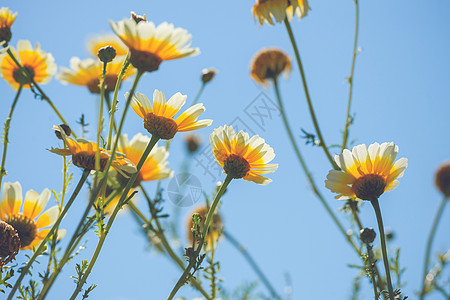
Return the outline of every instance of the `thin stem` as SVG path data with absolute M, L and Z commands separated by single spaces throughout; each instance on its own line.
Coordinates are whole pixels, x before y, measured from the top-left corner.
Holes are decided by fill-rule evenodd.
M 439 207 L 435 217 L 433 223 L 428 239 L 426 247 L 426 252 L 424 262 L 424 266 L 422 280 L 422 286 L 420 294 L 420 300 L 422 300 L 425 298 L 426 278 L 427 273 L 428 275 L 429 261 L 432 243 L 435 235 L 438 224 L 440 220 L 446 204 L 448 199 L 448 198 L 444 197 Z
M 378 199 L 372 199 L 371 203 L 375 211 L 376 216 L 379 230 L 380 234 L 381 246 L 386 276 L 386 278 L 390 300 L 395 300 L 394 297 L 394 293 L 391 280 L 389 266 L 389 260 L 387 252 L 384 229 L 381 212 Z
M 354 243 L 351 238 L 346 232 L 342 225 L 334 213 L 329 206 L 325 199 L 320 192 L 309 170 L 297 144 L 294 137 L 285 113 L 285 111 L 281 97 L 277 80 L 273 79 L 276 96 L 283 121 L 285 127 L 292 145 L 299 161 L 303 170 L 306 175 L 309 182 L 314 192 L 320 201 L 339 229 L 341 233 L 345 236 L 347 240 L 358 254 L 360 256 L 360 252 L 358 248 Z
M 39 246 L 34 252 L 33 255 L 24 267 L 22 268 L 21 273 L 10 293 L 7 299 L 10 300 L 12 299 L 16 291 L 20 285 L 24 277 L 28 273 L 31 266 L 37 257 L 43 250 L 45 245 L 56 229 L 59 225 L 76 198 L 88 176 L 91 170 L 85 169 L 78 183 L 67 204 L 50 230 Z
M 99 111 L 97 131 L 97 145 L 98 145 L 95 158 L 95 168 L 97 171 L 100 170 L 100 139 L 101 133 L 103 129 L 103 103 L 105 91 L 105 85 L 106 67 L 107 63 L 104 63 L 103 67 L 103 71 L 100 92 L 100 97 L 101 97 L 99 105 L 100 105 Z M 96 172 L 96 177 L 97 179 L 98 172 Z
M 111 105 L 110 94 L 109 92 L 105 92 L 105 102 L 107 106 L 109 113 L 111 118 L 111 114 L 112 110 L 111 111 L 112 106 Z M 114 119 L 113 121 L 113 129 L 115 133 L 117 133 L 117 129 Z
M 1 187 L 3 176 L 7 175 L 6 174 L 5 166 L 7 149 L 9 142 L 9 138 L 8 140 L 9 135 L 10 125 L 15 107 L 17 103 L 22 90 L 23 86 L 24 85 L 20 84 L 15 97 L 12 104 L 7 120 L 5 122 L 4 128 L 3 149 L 1 165 L 0 170 L 0 187 Z
M 155 145 L 160 138 L 156 136 L 152 136 L 145 150 L 136 167 L 137 171 L 132 175 L 127 184 L 114 210 L 109 219 L 104 231 L 100 232 L 100 238 L 94 253 L 88 266 L 83 276 L 78 283 L 76 288 L 70 299 L 73 300 L 77 297 L 93 268 L 95 263 L 97 260 L 104 243 L 117 214 L 121 208 L 133 184 L 138 176 L 141 169 L 146 159 Z M 116 139 L 116 145 L 118 140 Z
M 167 300 L 171 300 L 175 296 L 178 291 L 185 283 L 187 279 L 190 274 L 190 271 L 196 262 L 204 243 L 216 209 L 220 199 L 232 179 L 228 174 L 216 195 L 212 204 L 208 211 L 207 215 L 202 232 L 201 238 L 199 242 L 198 246 L 189 263 L 187 267 L 172 290 Z
M 53 110 L 57 115 L 61 121 L 63 123 L 67 125 L 69 125 L 68 124 L 62 116 L 59 111 L 54 105 L 50 99 L 44 92 L 36 82 L 35 82 L 33 77 L 29 76 L 28 72 L 24 68 L 17 59 L 9 48 L 8 47 L 6 51 L 11 58 L 14 62 L 19 68 L 26 77 L 30 80 L 32 84 L 39 92 L 43 100 L 44 100 L 50 105 Z M 77 138 L 76 134 L 72 131 L 72 135 L 76 138 Z
M 313 107 L 308 88 L 305 74 L 301 60 L 299 52 L 289 21 L 286 18 L 284 21 L 291 43 L 292 44 L 295 55 L 300 73 L 305 94 L 308 106 L 314 126 L 318 137 L 320 142 L 320 145 L 325 153 L 329 161 L 332 165 L 335 170 L 340 170 L 336 163 L 333 159 L 325 143 L 324 139 L 320 130 L 319 126 Z
M 359 5 L 358 0 L 354 0 L 356 13 L 355 16 L 356 20 L 355 25 L 355 31 L 354 40 L 353 53 L 351 69 L 350 75 L 348 79 L 349 87 L 348 105 L 347 110 L 345 127 L 344 128 L 343 139 L 341 148 L 341 152 L 346 148 L 348 139 L 349 129 L 351 122 L 351 115 L 350 117 L 352 99 L 353 89 L 353 83 L 355 66 L 356 58 L 358 54 L 357 47 L 358 42 L 359 22 Z
M 202 82 L 202 84 L 196 95 L 196 96 L 193 101 L 191 105 L 191 106 L 196 104 L 198 101 L 202 93 L 203 92 L 206 85 L 206 84 Z
M 277 299 L 281 299 L 281 298 L 276 291 L 262 271 L 252 257 L 248 252 L 243 245 L 238 242 L 233 236 L 226 231 L 224 229 L 223 233 L 224 237 L 240 252 L 258 276 L 262 282 L 266 287 L 270 293 L 272 297 Z
M 379 295 L 377 289 L 377 285 L 376 278 L 374 270 L 375 266 L 375 262 L 374 264 L 373 259 L 372 246 L 368 244 L 367 245 L 367 251 L 369 266 L 370 271 L 371 275 L 371 280 L 373 288 L 375 300 L 377 300 L 379 299 Z

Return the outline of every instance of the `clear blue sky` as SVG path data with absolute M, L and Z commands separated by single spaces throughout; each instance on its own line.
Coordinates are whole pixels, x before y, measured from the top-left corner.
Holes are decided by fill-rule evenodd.
M 203 52 L 196 57 L 162 63 L 159 72 L 144 75 L 138 88 L 139 92 L 149 95 L 157 88 L 169 96 L 178 91 L 193 99 L 200 85 L 199 77 L 202 68 L 214 66 L 220 73 L 206 89 L 201 99 L 207 109 L 204 117 L 214 119 L 212 127 L 200 130 L 206 148 L 212 129 L 239 119 L 274 147 L 279 170 L 270 176 L 274 181 L 266 187 L 241 180 L 233 181 L 220 209 L 227 230 L 244 243 L 281 294 L 284 290 L 286 273 L 291 277 L 294 299 L 349 299 L 356 270 L 346 267 L 359 261 L 312 193 L 289 144 L 280 117 L 276 115 L 260 127 L 245 113 L 262 91 L 274 102 L 274 91 L 256 85 L 249 77 L 249 63 L 254 54 L 263 47 L 274 46 L 283 49 L 293 58 L 293 53 L 283 25 L 258 27 L 251 14 L 252 1 L 105 1 L 6 1 L 1 3 L 19 14 L 13 26 L 12 46 L 20 39 L 28 39 L 34 44 L 38 41 L 44 50 L 52 53 L 58 65 L 68 67 L 71 56 L 87 58 L 86 42 L 90 36 L 111 31 L 107 20 L 120 20 L 135 11 L 158 24 L 165 21 L 187 29 L 193 36 L 193 45 Z M 423 1 L 370 1 L 360 0 L 360 46 L 362 51 L 357 60 L 354 82 L 354 122 L 350 134 L 355 144 L 394 141 L 399 147 L 399 157 L 408 157 L 409 165 L 397 189 L 382 196 L 381 203 L 385 225 L 393 228 L 397 238 L 389 245 L 389 251 L 401 246 L 401 265 L 406 267 L 404 292 L 413 300 L 420 285 L 425 243 L 431 222 L 441 198 L 433 184 L 434 172 L 442 162 L 449 159 L 450 65 L 450 2 L 445 0 Z M 312 98 L 323 133 L 328 144 L 340 143 L 345 117 L 348 89 L 345 80 L 350 71 L 354 25 L 354 4 L 352 0 L 328 1 L 310 1 L 312 10 L 307 18 L 291 23 L 302 55 Z M 91 298 L 104 300 L 165 299 L 180 275 L 180 270 L 164 257 L 148 249 L 132 218 L 124 213 L 113 226 L 101 256 L 87 282 L 99 284 Z M 46 103 L 34 99 L 30 91 L 25 91 L 19 101 L 12 123 L 5 181 L 20 181 L 24 190 L 61 189 L 61 158 L 45 150 L 58 145 L 50 128 L 59 121 Z M 98 99 L 81 86 L 65 86 L 54 78 L 44 89 L 71 125 L 84 113 L 90 125 L 88 139 L 94 139 Z M 294 65 L 289 80 L 280 80 L 287 113 L 297 137 L 301 135 L 300 128 L 313 132 L 297 69 Z M 227 290 L 231 291 L 242 283 L 256 281 L 257 277 L 234 248 L 224 241 L 219 245 L 217 255 L 221 263 L 220 275 Z M 335 212 L 343 205 L 324 186 L 323 182 L 330 167 L 320 149 L 303 145 L 302 150 L 316 180 Z M 75 286 L 70 278 L 75 272 L 73 263 L 61 274 L 48 299 L 66 299 Z M 444 232 L 450 225 L 450 212 L 447 206 L 435 240 L 433 253 L 446 251 L 450 245 L 449 235 Z M 171 167 L 179 173 L 184 156 L 181 133 L 175 138 L 169 159 Z M 4 122 L 15 93 L 0 79 L 1 102 L 0 119 Z M 73 228 L 85 206 L 87 192 L 83 191 L 75 207 L 63 222 L 64 228 Z M 141 119 L 130 110 L 124 130 L 130 136 L 143 131 Z M 202 169 L 194 164 L 191 171 L 201 180 L 204 191 L 210 191 L 215 182 Z M 361 209 L 364 224 L 376 228 L 376 221 L 371 206 L 366 204 Z M 96 243 L 96 235 L 90 235 L 85 249 L 76 261 L 90 258 Z M 363 280 L 361 299 L 373 298 L 368 280 Z M 191 298 L 198 294 L 186 285 L 177 295 Z M 180 212 L 183 223 L 191 208 L 183 208 Z M 164 208 L 170 213 L 175 206 L 167 200 Z M 73 167 L 75 181 L 82 172 Z M 349 220 L 340 212 L 341 220 L 348 226 Z M 131 87 L 129 82 L 121 89 L 121 94 Z M 153 192 L 156 185 L 149 183 L 147 188 Z M 261 284 L 257 291 L 267 293 Z M 436 294 L 427 299 L 440 299 Z

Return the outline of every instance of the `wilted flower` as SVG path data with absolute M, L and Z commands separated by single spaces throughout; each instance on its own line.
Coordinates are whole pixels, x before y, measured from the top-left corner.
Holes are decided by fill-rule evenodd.
M 342 154 L 335 156 L 335 161 L 342 171 L 334 170 L 329 171 L 325 184 L 332 192 L 337 193 L 336 199 L 344 199 L 357 198 L 363 200 L 375 200 L 384 192 L 393 190 L 399 183 L 397 179 L 402 177 L 407 166 L 407 158 L 402 158 L 394 163 L 396 157 L 398 152 L 398 147 L 393 142 L 380 144 L 376 143 L 370 145 L 369 148 L 364 144 L 353 147 L 352 152 L 345 148 Z
M 266 86 L 268 85 L 268 80 L 276 80 L 282 72 L 287 79 L 291 70 L 291 65 L 290 58 L 282 51 L 278 49 L 266 49 L 257 53 L 251 64 L 251 75 L 254 80 L 258 83 L 263 84 Z
M 274 25 L 273 18 L 275 18 L 275 21 L 279 23 L 283 22 L 286 18 L 291 21 L 295 13 L 299 19 L 305 17 L 310 9 L 308 4 L 308 0 L 257 0 L 256 4 L 253 7 L 252 12 L 254 16 L 258 21 L 261 27 L 265 20 L 269 25 Z
M 233 178 L 242 178 L 245 180 L 265 185 L 273 181 L 259 174 L 266 174 L 274 172 L 278 168 L 278 164 L 269 164 L 275 156 L 273 149 L 261 138 L 257 135 L 250 138 L 248 133 L 241 131 L 236 134 L 232 126 L 225 125 L 214 130 L 210 137 L 212 152 L 216 159 L 216 162 L 224 169 L 224 173 Z
M 13 47 L 10 46 L 11 51 L 21 64 L 27 73 L 27 75 L 23 74 L 22 70 L 20 69 L 9 55 L 3 53 L 0 59 L 0 67 L 2 76 L 15 90 L 21 85 L 26 88 L 30 88 L 30 84 L 33 80 L 37 83 L 47 83 L 56 72 L 57 68 L 52 55 L 41 50 L 38 42 L 34 48 L 34 49 L 29 41 L 25 40 L 20 40 L 18 43 L 18 55 Z
M 173 95 L 167 102 L 164 94 L 156 89 L 153 95 L 153 105 L 144 94 L 136 93 L 136 96 L 132 96 L 131 106 L 136 113 L 142 118 L 144 119 L 144 128 L 150 133 L 162 139 L 171 139 L 178 131 L 190 131 L 202 128 L 211 125 L 212 121 L 210 119 L 197 121 L 198 117 L 205 111 L 205 108 L 201 102 L 190 107 L 175 119 L 174 116 L 181 108 L 185 104 L 187 96 L 177 93 Z M 125 93 L 125 97 L 128 98 L 129 93 Z

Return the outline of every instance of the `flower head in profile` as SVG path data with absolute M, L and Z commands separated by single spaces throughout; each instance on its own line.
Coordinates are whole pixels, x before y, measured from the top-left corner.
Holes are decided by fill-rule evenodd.
M 241 131 L 236 134 L 232 126 L 225 125 L 214 130 L 210 137 L 212 152 L 216 159 L 216 162 L 224 169 L 224 173 L 233 178 L 242 178 L 248 181 L 252 181 L 259 184 L 265 185 L 271 182 L 271 180 L 261 175 L 275 172 L 279 164 L 269 164 L 275 156 L 273 149 L 260 137 L 256 135 L 249 138 L 248 133 Z
M 398 146 L 391 142 L 380 144 L 376 143 L 372 144 L 368 147 L 364 144 L 353 147 L 352 151 L 345 149 L 342 154 L 335 156 L 335 161 L 342 171 L 334 170 L 329 171 L 325 184 L 328 189 L 337 194 L 336 199 L 346 199 L 357 198 L 363 200 L 375 200 L 383 193 L 394 189 L 400 183 L 397 179 L 402 177 L 407 166 L 407 158 L 402 158 L 394 162 L 398 152 Z
M 179 92 L 174 95 L 167 101 L 164 94 L 156 89 L 153 95 L 153 102 L 152 104 L 144 94 L 137 93 L 132 97 L 131 106 L 136 113 L 142 118 L 144 119 L 144 128 L 151 134 L 163 139 L 171 139 L 177 132 L 190 131 L 202 128 L 211 125 L 212 121 L 210 119 L 197 121 L 198 117 L 206 110 L 202 103 L 195 104 L 186 110 L 176 118 L 174 117 L 185 103 L 187 96 L 183 95 Z M 128 98 L 129 93 L 125 93 L 125 97 Z
M 271 25 L 275 25 L 273 19 L 275 19 L 275 22 L 279 23 L 283 22 L 286 18 L 290 21 L 292 20 L 294 15 L 297 15 L 299 19 L 305 17 L 310 9 L 308 4 L 308 0 L 257 0 L 253 7 L 252 12 L 254 16 L 258 21 L 261 27 L 263 25 L 264 21 Z
M 152 72 L 158 69 L 161 62 L 195 55 L 199 54 L 199 49 L 190 47 L 191 36 L 185 29 L 179 28 L 175 28 L 173 24 L 165 22 L 157 26 L 152 22 L 148 22 L 144 19 L 139 19 L 139 23 L 135 18 L 130 19 L 125 19 L 116 23 L 111 21 L 110 24 L 113 30 L 129 49 L 130 53 L 130 60 L 133 66 L 142 71 Z
M 268 87 L 269 80 L 276 80 L 282 72 L 287 79 L 291 70 L 291 62 L 289 57 L 282 51 L 278 49 L 265 49 L 256 54 L 251 64 L 251 76 L 258 84 L 263 84 Z
M 70 61 L 70 65 L 71 69 L 60 67 L 60 73 L 56 75 L 58 79 L 64 83 L 73 84 L 87 87 L 91 93 L 100 94 L 100 79 L 103 73 L 103 63 L 97 59 L 93 59 L 89 58 L 81 61 L 78 57 L 73 57 Z M 105 91 L 108 93 L 114 91 L 122 66 L 126 57 L 120 55 L 107 64 L 106 68 L 105 85 L 106 83 Z M 128 68 L 123 78 L 124 80 L 135 73 L 135 68 Z
M 213 215 L 212 222 L 208 230 L 207 236 L 205 240 L 209 249 L 211 249 L 211 246 L 216 245 L 219 238 L 219 233 L 222 229 L 223 225 L 221 216 L 217 213 Z M 208 210 L 206 206 L 202 205 L 194 209 L 189 215 L 187 232 L 188 239 L 191 245 L 194 240 L 192 229 L 194 226 L 194 222 L 192 216 L 197 213 L 201 219 L 199 225 L 199 232 L 203 231 L 204 224 L 207 216 Z
M 9 224 L 16 230 L 20 240 L 20 249 L 31 249 L 39 244 L 46 236 L 50 230 L 45 228 L 53 225 L 58 217 L 59 213 L 59 206 L 54 206 L 41 214 L 45 207 L 50 197 L 51 193 L 49 189 L 46 189 L 40 194 L 32 190 L 28 191 L 25 196 L 25 201 L 23 201 L 22 194 L 22 188 L 19 182 L 13 183 L 5 183 L 3 186 L 3 192 L 0 204 L 0 219 Z M 58 238 L 62 238 L 65 234 L 65 230 L 58 230 Z M 23 202 L 22 212 L 19 211 Z
M 0 10 L 0 44 L 3 40 L 7 43 L 10 41 L 12 36 L 11 27 L 14 22 L 16 17 L 17 17 L 17 12 L 13 13 L 9 8 L 5 7 L 1 7 Z
M 61 135 L 67 148 L 63 148 L 61 149 L 52 147 L 49 151 L 56 154 L 64 156 L 72 155 L 72 161 L 74 165 L 83 169 L 95 170 L 96 153 L 99 149 L 99 159 L 100 171 L 104 171 L 105 168 L 112 154 L 103 148 L 99 148 L 96 143 L 87 141 L 83 139 L 75 140 L 67 136 L 61 126 L 54 126 L 53 129 L 60 132 Z M 111 165 L 113 167 L 123 176 L 127 176 L 136 172 L 137 170 L 134 164 L 123 155 L 125 154 L 117 153 Z
M 30 42 L 26 40 L 19 40 L 17 47 L 17 51 L 12 47 L 10 46 L 11 51 L 17 58 L 27 73 L 26 76 L 15 63 L 9 55 L 3 53 L 0 59 L 0 67 L 2 76 L 15 90 L 21 85 L 26 88 L 30 88 L 31 79 L 38 83 L 45 83 L 49 82 L 52 76 L 56 73 L 57 67 L 51 54 L 47 53 L 40 49 L 40 45 L 38 44 L 33 48 Z
M 442 164 L 436 173 L 435 178 L 435 183 L 438 189 L 448 198 L 450 198 L 450 162 L 449 162 Z
M 160 180 L 172 177 L 174 172 L 168 168 L 167 169 L 168 163 L 167 159 L 170 153 L 163 147 L 159 147 L 155 145 L 143 164 L 135 181 L 133 187 L 138 186 L 141 182 L 145 181 Z M 127 134 L 122 135 L 119 141 L 119 151 L 125 154 L 127 158 L 134 164 L 137 165 L 145 150 L 151 138 L 138 133 L 129 142 Z
M 128 49 L 123 43 L 116 35 L 112 34 L 103 34 L 105 35 L 100 35 L 93 37 L 88 41 L 87 46 L 89 53 L 95 57 L 96 57 L 100 49 L 107 46 L 110 46 L 114 48 L 117 56 L 124 56 L 128 54 Z

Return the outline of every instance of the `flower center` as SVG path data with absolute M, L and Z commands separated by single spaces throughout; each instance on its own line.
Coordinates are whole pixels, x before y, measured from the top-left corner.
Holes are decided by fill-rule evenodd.
M 226 174 L 236 179 L 245 177 L 250 169 L 250 166 L 248 162 L 243 158 L 242 157 L 235 154 L 232 154 L 225 160 L 224 165 L 224 170 Z
M 117 83 L 117 75 L 106 74 L 105 79 L 105 92 L 110 92 L 114 91 L 116 83 Z M 97 77 L 88 83 L 87 86 L 90 92 L 94 94 L 100 94 L 100 81 Z
M 358 198 L 364 200 L 373 200 L 378 198 L 384 192 L 386 185 L 384 178 L 382 176 L 374 174 L 369 174 L 359 178 L 354 182 L 352 187 L 353 191 Z
M 20 240 L 18 235 L 15 229 L 10 225 L 4 221 L 0 221 L 0 256 L 3 260 L 0 259 L 0 267 L 5 264 L 13 260 L 18 252 L 20 245 Z
M 72 155 L 72 161 L 75 166 L 79 167 L 84 169 L 95 170 L 95 166 L 96 154 L 95 152 L 91 152 L 83 151 L 76 154 Z M 100 157 L 99 161 L 100 165 L 100 171 L 103 171 L 108 161 L 108 157 L 101 153 L 100 152 Z
M 130 61 L 134 67 L 141 71 L 145 71 L 150 72 L 158 70 L 159 66 L 162 61 L 162 59 L 157 55 L 153 53 L 149 52 L 136 50 L 134 49 L 130 49 Z
M 34 70 L 32 67 L 25 65 L 23 67 L 27 73 L 28 75 L 29 76 L 25 76 L 22 71 L 18 68 L 13 71 L 13 77 L 16 82 L 23 85 L 27 84 L 31 84 L 33 77 L 34 79 L 35 74 Z
M 176 123 L 173 119 L 160 116 L 157 116 L 152 113 L 148 113 L 144 119 L 144 127 L 148 132 L 161 138 L 162 139 L 172 139 L 176 133 L 178 129 L 178 125 Z
M 130 179 L 130 177 L 126 177 L 119 173 L 117 173 L 117 179 L 124 188 Z M 141 174 L 142 173 L 139 173 L 131 187 L 134 188 L 138 187 L 140 184 L 142 179 Z
M 27 217 L 20 215 L 16 215 L 12 216 L 9 216 L 6 221 L 9 224 L 15 229 L 20 239 L 20 247 L 22 248 L 26 247 L 32 243 L 35 238 L 37 234 L 37 230 L 35 222 Z
M 4 28 L 0 28 L 0 42 L 5 41 L 6 41 L 7 44 L 11 39 L 12 35 L 10 27 L 2 27 Z

